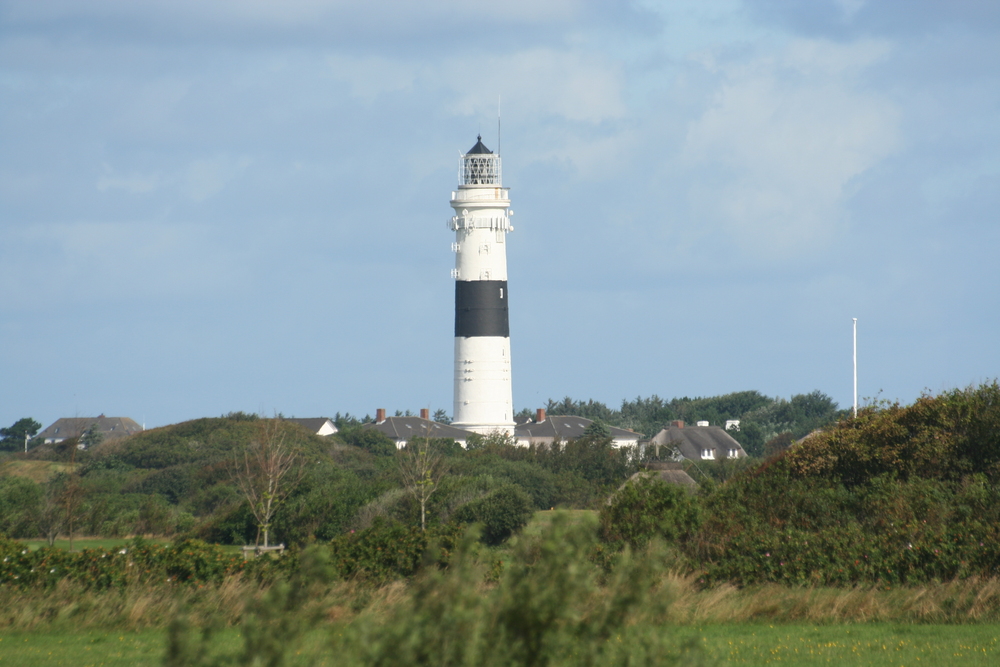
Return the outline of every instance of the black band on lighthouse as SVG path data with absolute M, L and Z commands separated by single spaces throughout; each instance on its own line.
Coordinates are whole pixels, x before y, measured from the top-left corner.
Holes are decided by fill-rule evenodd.
M 509 337 L 508 302 L 507 281 L 456 281 L 455 304 L 455 337 Z

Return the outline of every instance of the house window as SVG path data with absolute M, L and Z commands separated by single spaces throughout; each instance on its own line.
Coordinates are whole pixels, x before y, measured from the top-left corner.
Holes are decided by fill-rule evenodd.
M 715 449 L 703 448 L 702 451 L 702 459 L 715 459 Z
M 737 458 L 738 456 L 738 450 L 734 448 L 730 448 L 728 451 L 728 457 L 731 458 Z

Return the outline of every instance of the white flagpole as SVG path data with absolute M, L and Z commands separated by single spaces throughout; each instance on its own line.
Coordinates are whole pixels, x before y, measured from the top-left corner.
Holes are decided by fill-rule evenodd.
M 853 318 L 853 368 L 854 394 L 853 409 L 854 417 L 857 418 L 857 408 L 858 404 L 857 395 L 857 318 Z

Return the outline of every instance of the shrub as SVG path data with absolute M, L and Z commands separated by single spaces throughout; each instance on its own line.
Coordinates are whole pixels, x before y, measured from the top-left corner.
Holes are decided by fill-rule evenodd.
M 240 555 L 226 554 L 220 547 L 197 541 L 188 541 L 169 546 L 162 546 L 137 538 L 120 548 L 108 550 L 102 549 L 87 549 L 80 552 L 70 552 L 59 549 L 45 548 L 30 552 L 25 545 L 0 539 L 0 591 L 4 585 L 25 588 L 50 588 L 62 580 L 70 580 L 89 589 L 119 588 L 136 583 L 161 584 L 219 584 L 226 576 L 243 571 L 247 565 Z
M 683 487 L 665 482 L 651 474 L 641 474 L 628 482 L 616 492 L 610 501 L 600 512 L 601 537 L 609 543 L 624 542 L 634 548 L 643 547 L 656 536 L 670 542 L 688 539 L 697 529 L 700 523 L 699 507 L 695 498 Z
M 426 555 L 439 564 L 447 564 L 462 532 L 462 528 L 453 524 L 433 527 L 424 532 L 417 526 L 408 527 L 377 520 L 370 528 L 346 534 L 330 541 L 333 565 L 342 578 L 356 577 L 379 583 L 395 579 L 411 577 L 420 569 Z M 432 549 L 434 554 L 427 554 Z
M 688 651 L 672 641 L 671 633 L 663 628 L 666 600 L 654 594 L 658 576 L 653 559 L 624 559 L 602 587 L 603 573 L 587 560 L 596 538 L 588 526 L 570 526 L 558 519 L 541 538 L 520 541 L 509 568 L 499 575 L 498 585 L 483 590 L 484 565 L 471 556 L 471 538 L 465 542 L 447 570 L 426 569 L 416 580 L 411 594 L 386 617 L 369 613 L 337 633 L 334 649 L 346 664 L 399 665 L 479 665 L 484 667 L 515 665 L 642 665 L 701 664 L 696 647 Z
M 529 497 L 523 490 L 514 485 L 507 484 L 487 494 L 460 507 L 454 516 L 455 520 L 464 523 L 479 523 L 482 527 L 481 539 L 488 545 L 497 545 L 508 539 L 513 533 L 521 529 L 530 519 L 534 511 Z

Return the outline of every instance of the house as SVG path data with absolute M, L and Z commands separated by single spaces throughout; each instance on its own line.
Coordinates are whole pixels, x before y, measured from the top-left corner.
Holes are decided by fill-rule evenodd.
M 396 444 L 397 448 L 404 448 L 409 440 L 415 437 L 444 438 L 455 440 L 461 447 L 466 448 L 468 439 L 473 432 L 430 420 L 428 409 L 421 409 L 419 417 L 413 416 L 387 417 L 383 408 L 379 408 L 376 412 L 376 422 L 363 425 L 362 429 L 373 429 L 387 436 Z
M 320 436 L 328 436 L 337 433 L 338 429 L 330 419 L 326 418 L 285 418 L 284 421 L 294 423 L 301 426 L 311 433 Z
M 707 422 L 700 422 L 695 426 L 685 426 L 684 421 L 674 421 L 667 427 L 658 432 L 646 446 L 656 448 L 658 454 L 660 448 L 666 448 L 668 452 L 673 449 L 686 459 L 693 460 L 712 460 L 742 458 L 748 456 L 741 445 L 727 433 L 723 427 L 712 426 Z
M 391 438 L 400 449 L 413 437 L 450 438 L 466 449 L 468 441 L 474 432 L 429 420 L 429 410 L 421 408 L 421 416 L 387 417 L 383 408 L 376 411 L 376 422 L 361 426 L 365 429 L 374 429 Z M 546 409 L 537 409 L 535 420 L 517 419 L 514 433 L 515 443 L 520 446 L 549 445 L 557 441 L 567 441 L 581 438 L 593 421 L 582 417 L 558 416 L 546 417 Z M 637 445 L 641 435 L 633 431 L 608 426 L 615 447 Z
M 554 442 L 574 440 L 583 436 L 587 428 L 595 422 L 585 418 L 573 416 L 547 416 L 544 407 L 536 410 L 536 420 L 517 424 L 515 428 L 515 435 L 518 445 L 524 446 L 541 445 L 550 445 Z M 625 446 L 634 446 L 638 444 L 641 434 L 629 430 L 608 426 L 612 439 L 612 446 L 617 448 Z
M 142 426 L 130 418 L 124 417 L 107 417 L 102 414 L 97 417 L 89 417 L 61 418 L 39 433 L 37 437 L 42 439 L 44 443 L 49 444 L 58 443 L 70 438 L 78 438 L 93 426 L 104 440 L 123 438 L 143 430 Z
M 629 484 L 643 478 L 658 479 L 666 483 L 682 487 L 689 493 L 693 493 L 698 489 L 698 484 L 687 472 L 682 469 L 682 464 L 678 462 L 649 462 L 646 466 L 646 470 L 642 470 L 632 475 L 607 501 L 608 506 L 613 502 L 615 495 Z

